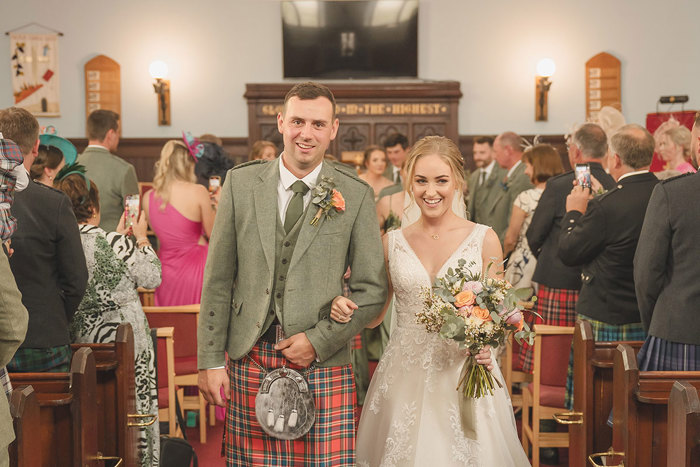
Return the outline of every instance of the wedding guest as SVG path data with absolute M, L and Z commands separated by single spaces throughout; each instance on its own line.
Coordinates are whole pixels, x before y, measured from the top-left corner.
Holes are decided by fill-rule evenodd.
M 79 226 L 81 241 L 88 269 L 88 280 L 86 293 L 70 323 L 71 340 L 75 343 L 105 343 L 114 342 L 117 327 L 123 323 L 130 323 L 134 334 L 136 405 L 137 412 L 142 415 L 158 416 L 156 373 L 154 349 L 147 320 L 140 303 L 137 287 L 154 288 L 160 284 L 160 262 L 147 237 L 147 222 L 142 210 L 138 219 L 132 219 L 133 239 L 127 235 L 128 229 L 125 225 L 126 213 L 122 216 L 115 232 L 106 232 L 100 228 L 99 193 L 96 184 L 87 178 L 82 169 L 71 164 L 57 178 L 56 187 L 68 195 Z M 157 420 L 152 425 L 139 428 L 138 441 L 138 451 L 139 465 L 157 467 L 159 463 L 159 425 Z
M 211 234 L 215 213 L 211 205 L 208 190 L 195 182 L 195 158 L 183 141 L 171 140 L 164 145 L 160 158 L 155 167 L 154 188 L 144 195 L 143 204 L 149 223 L 159 240 L 159 255 L 162 266 L 162 282 L 155 292 L 155 306 L 163 306 L 200 304 L 204 270 L 208 249 L 208 240 Z
M 30 171 L 30 175 L 33 180 L 48 186 L 53 186 L 54 179 L 61 169 L 67 164 L 73 163 L 77 157 L 77 150 L 73 144 L 66 139 L 53 134 L 44 133 L 39 136 L 40 142 L 38 150 L 38 154 L 31 167 Z
M 682 173 L 695 173 L 696 169 L 690 162 L 691 131 L 684 126 L 678 124 L 668 126 L 665 130 L 660 133 L 657 138 L 658 144 L 657 151 L 660 156 L 666 163 L 666 169 L 676 170 Z
M 261 140 L 257 140 L 253 145 L 249 156 L 249 160 L 256 160 L 260 159 L 265 160 L 273 160 L 277 157 L 278 153 L 277 148 L 275 144 L 269 141 Z
M 525 150 L 522 160 L 526 167 L 525 172 L 530 178 L 534 188 L 521 192 L 515 199 L 509 224 L 504 241 L 504 256 L 511 255 L 505 272 L 505 278 L 516 288 L 528 287 L 532 286 L 532 277 L 537 261 L 529 248 L 525 235 L 548 179 L 563 172 L 563 167 L 560 156 L 552 146 L 547 144 L 539 144 Z
M 71 355 L 68 325 L 84 294 L 88 275 L 76 220 L 71 208 L 70 200 L 64 193 L 30 180 L 25 190 L 16 194 L 11 214 L 17 219 L 18 228 L 12 238 L 13 253 L 10 259 L 10 265 L 22 297 L 22 301 L 29 313 L 29 323 L 26 338 L 7 367 L 11 372 L 69 371 Z M 27 175 L 38 152 L 39 140 L 39 124 L 35 117 L 24 109 L 12 107 L 0 111 L 0 133 L 16 142 L 23 154 L 25 171 Z
M 394 183 L 383 175 L 387 165 L 387 159 L 385 151 L 381 147 L 372 145 L 366 148 L 363 155 L 363 165 L 365 172 L 358 177 L 368 183 L 372 188 L 374 192 L 376 201 L 381 190 L 389 186 L 395 185 Z

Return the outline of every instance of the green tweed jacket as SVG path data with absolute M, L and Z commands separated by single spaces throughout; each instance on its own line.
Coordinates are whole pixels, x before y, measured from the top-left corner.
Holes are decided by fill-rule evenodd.
M 8 257 L 0 250 L 0 291 L 0 367 L 5 366 L 12 358 L 25 337 L 28 324 L 28 313 L 21 300 L 21 294 L 18 289 L 9 265 Z M 7 455 L 7 447 L 15 438 L 14 430 L 9 408 L 8 399 L 0 387 L 0 450 L 4 450 L 4 455 Z
M 100 201 L 100 227 L 107 232 L 115 231 L 124 210 L 124 199 L 126 195 L 139 194 L 139 188 L 136 173 L 133 165 L 121 158 L 111 153 L 106 148 L 88 147 L 78 158 L 78 162 L 86 167 L 86 175 L 98 186 Z
M 509 224 L 513 205 L 516 197 L 522 192 L 533 187 L 529 177 L 525 172 L 526 166 L 522 162 L 514 171 L 511 176 L 506 178 L 507 171 L 506 170 L 502 180 L 495 181 L 496 191 L 490 194 L 488 199 L 484 202 L 485 210 L 483 213 L 484 218 L 477 208 L 477 213 L 480 222 L 491 227 L 497 233 L 502 244 Z
M 315 350 L 321 367 L 338 366 L 350 363 L 350 340 L 381 312 L 387 293 L 387 281 L 372 189 L 353 175 L 324 162 L 319 177 L 332 177 L 346 204 L 346 210 L 329 219 L 323 215 L 317 225 L 310 224 L 317 210 L 313 204 L 309 205 L 292 255 L 286 281 L 283 315 L 284 332 L 287 337 L 304 331 Z M 259 161 L 232 168 L 226 177 L 211 238 L 205 271 L 198 336 L 198 368 L 205 369 L 224 365 L 226 351 L 233 360 L 244 357 L 260 337 L 270 305 L 275 261 L 275 232 L 278 213 L 277 193 L 279 166 L 277 160 L 270 163 Z M 349 324 L 341 324 L 329 319 L 331 301 L 342 293 L 342 277 L 348 265 L 353 269 L 350 280 L 351 298 L 359 307 Z

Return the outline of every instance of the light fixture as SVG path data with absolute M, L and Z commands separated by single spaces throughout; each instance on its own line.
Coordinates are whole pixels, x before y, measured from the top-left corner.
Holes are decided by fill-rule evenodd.
M 171 124 L 170 113 L 170 81 L 166 79 L 168 72 L 167 64 L 161 61 L 154 61 L 149 66 L 149 72 L 151 76 L 155 81 L 153 85 L 155 93 L 159 96 L 158 117 L 158 124 L 161 126 L 166 126 Z
M 556 69 L 554 61 L 548 58 L 544 58 L 537 63 L 536 72 L 535 115 L 535 121 L 547 121 L 548 109 L 548 92 L 552 83 L 550 78 L 554 73 Z

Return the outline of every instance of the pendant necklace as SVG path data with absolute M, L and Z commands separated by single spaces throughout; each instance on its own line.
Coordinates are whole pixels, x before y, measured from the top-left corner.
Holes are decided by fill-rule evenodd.
M 439 240 L 439 234 L 432 234 L 429 236 L 435 240 Z

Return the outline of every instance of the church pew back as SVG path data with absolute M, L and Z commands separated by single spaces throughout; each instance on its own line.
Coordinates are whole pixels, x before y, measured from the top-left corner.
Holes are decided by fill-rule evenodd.
M 13 424 L 15 432 L 15 440 L 9 445 L 10 466 L 15 467 L 31 467 L 42 465 L 41 455 L 41 451 L 36 448 L 35 438 L 34 438 L 36 427 L 40 425 L 40 409 L 38 400 L 36 394 L 31 386 L 14 387 L 10 402 L 10 409 L 13 420 Z
M 676 381 L 673 386 L 669 398 L 668 421 L 668 445 L 667 466 L 692 467 L 700 465 L 700 401 L 697 390 L 692 384 L 682 381 Z

